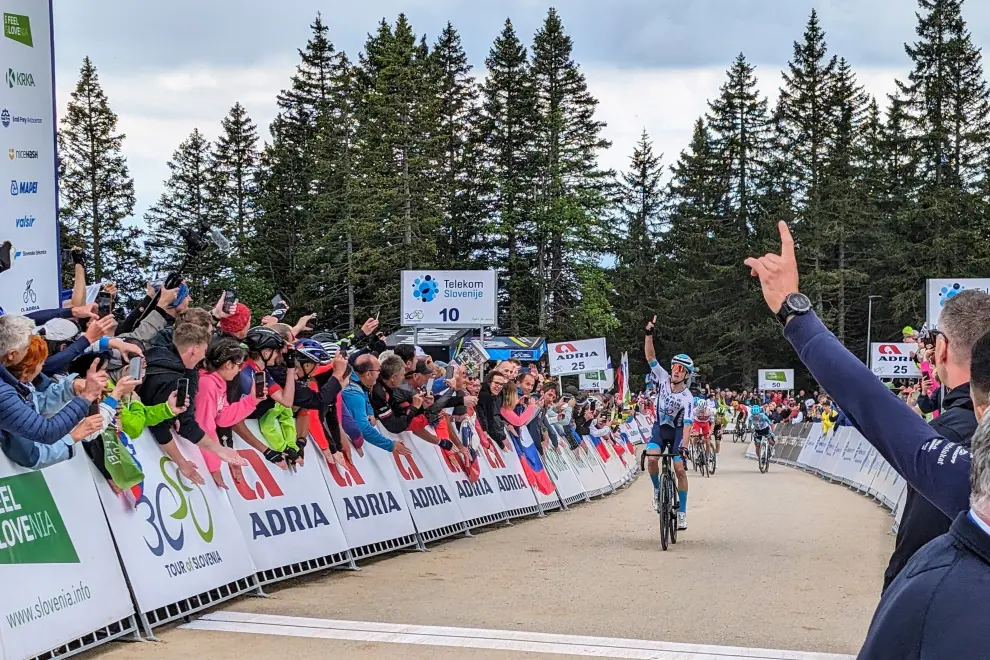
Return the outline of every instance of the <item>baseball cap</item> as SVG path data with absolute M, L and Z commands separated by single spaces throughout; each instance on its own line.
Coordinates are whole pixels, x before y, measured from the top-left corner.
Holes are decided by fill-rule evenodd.
M 411 371 L 407 372 L 407 375 L 417 374 L 426 375 L 433 375 L 433 370 L 429 368 L 424 361 L 417 360 L 415 366 Z
M 425 351 L 419 346 L 414 346 L 415 352 L 415 356 L 418 357 L 427 357 L 427 355 Z
M 76 323 L 68 319 L 62 318 L 52 318 L 43 325 L 36 329 L 36 334 L 42 335 L 47 340 L 57 342 L 74 340 L 79 335 L 80 331 Z

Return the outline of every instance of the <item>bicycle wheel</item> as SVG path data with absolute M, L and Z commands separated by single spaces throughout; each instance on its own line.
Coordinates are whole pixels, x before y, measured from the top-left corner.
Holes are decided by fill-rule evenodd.
M 770 463 L 770 451 L 769 444 L 762 440 L 759 444 L 760 449 L 759 464 L 760 472 L 764 474 L 768 472 Z
M 668 510 L 668 517 L 669 533 L 672 543 L 676 545 L 678 528 L 677 519 L 677 515 L 679 508 L 679 501 L 675 485 L 675 479 L 673 474 L 668 474 L 668 498 L 670 502 L 670 506 Z
M 669 521 L 671 504 L 669 500 L 669 476 L 663 471 L 660 476 L 660 502 L 658 516 L 659 520 L 661 543 L 662 550 L 666 551 L 670 543 L 670 526 Z
M 708 467 L 705 449 L 703 443 L 699 445 L 697 457 L 699 466 L 699 471 L 702 477 L 709 477 L 707 466 Z
M 708 457 L 709 461 L 708 468 L 711 475 L 715 473 L 717 466 L 717 455 L 713 446 Z

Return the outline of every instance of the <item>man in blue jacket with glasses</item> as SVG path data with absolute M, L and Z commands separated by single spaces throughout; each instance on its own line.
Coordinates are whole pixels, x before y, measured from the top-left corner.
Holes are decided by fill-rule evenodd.
M 990 448 L 990 418 L 983 419 L 974 436 L 971 449 L 945 439 L 887 389 L 874 374 L 839 342 L 812 311 L 810 300 L 800 292 L 794 243 L 787 225 L 780 222 L 781 253 L 745 260 L 753 275 L 759 277 L 766 302 L 784 326 L 784 334 L 823 389 L 831 393 L 851 422 L 912 487 L 954 521 L 949 532 L 922 548 L 887 589 L 877 609 L 859 658 L 866 660 L 958 658 L 990 660 Z M 978 418 L 986 409 L 990 379 L 977 370 L 978 351 L 988 351 L 990 338 L 984 337 L 974 346 L 971 387 Z

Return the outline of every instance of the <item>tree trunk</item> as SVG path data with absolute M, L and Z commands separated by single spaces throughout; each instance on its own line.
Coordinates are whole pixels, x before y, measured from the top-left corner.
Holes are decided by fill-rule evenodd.
M 347 287 L 349 330 L 355 329 L 355 294 L 353 280 L 353 241 L 350 227 L 348 227 L 346 236 L 347 248 Z
M 94 282 L 100 282 L 102 278 L 102 268 L 101 223 L 99 215 L 99 184 L 97 174 L 97 166 L 98 160 L 95 130 L 93 123 L 93 113 L 92 98 L 91 94 L 87 97 L 88 115 L 88 124 L 87 129 L 90 145 L 89 157 L 90 159 L 89 166 L 91 202 L 91 224 Z
M 838 322 L 836 335 L 840 342 L 845 342 L 846 307 L 845 290 L 845 260 L 846 248 L 844 240 L 844 232 L 840 225 L 839 236 L 839 246 L 838 269 L 839 282 L 838 299 Z
M 404 145 L 402 151 L 403 196 L 403 200 L 405 231 L 405 236 L 404 241 L 407 257 L 407 269 L 413 270 L 412 232 L 411 205 L 411 195 L 409 177 L 408 154 L 408 145 Z

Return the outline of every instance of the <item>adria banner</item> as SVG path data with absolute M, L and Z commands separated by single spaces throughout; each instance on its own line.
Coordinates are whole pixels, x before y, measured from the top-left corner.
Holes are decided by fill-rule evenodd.
M 476 480 L 472 481 L 465 467 L 464 459 L 459 452 L 442 450 L 438 446 L 435 450 L 441 457 L 452 492 L 456 497 L 465 522 L 502 514 L 507 509 L 499 494 L 498 484 L 487 460 L 478 454 L 477 460 L 478 474 Z M 480 454 L 481 442 L 475 429 L 475 417 L 468 417 L 460 427 L 469 437 L 469 445 Z
M 505 512 L 510 516 L 537 506 L 536 499 L 532 489 L 528 484 L 516 452 L 510 447 L 503 451 L 495 443 L 483 438 L 480 442 L 480 451 L 482 466 L 482 474 L 489 470 L 494 477 L 499 497 L 503 504 Z
M 260 572 L 331 555 L 345 553 L 348 547 L 319 464 L 324 459 L 313 444 L 303 465 L 292 470 L 284 470 L 266 460 L 263 455 L 247 445 L 240 437 L 234 435 L 234 448 L 250 465 L 241 469 L 242 478 L 234 480 L 229 464 L 224 464 L 223 473 L 228 489 L 228 497 L 256 567 Z M 256 427 L 251 430 L 260 436 L 260 430 Z
M 606 340 L 602 338 L 548 344 L 548 353 L 550 372 L 553 376 L 579 374 L 606 370 L 608 366 L 608 357 L 606 349 Z
M 124 619 L 135 613 L 88 465 L 89 459 L 78 451 L 75 458 L 40 471 L 28 471 L 16 466 L 0 453 L 0 585 L 0 657 L 13 658 L 34 657 L 88 633 Z
M 956 279 L 927 279 L 926 284 L 926 302 L 927 322 L 930 326 L 937 327 L 942 309 L 949 299 L 965 290 L 976 290 L 990 293 L 990 278 L 958 278 Z
M 363 448 L 364 456 L 359 456 L 356 451 L 352 451 L 351 460 L 344 466 L 333 463 L 320 462 L 326 467 L 325 476 L 338 517 L 349 547 L 352 549 L 414 535 L 416 531 L 401 488 L 391 453 L 365 443 Z
M 575 469 L 563 454 L 568 450 L 565 443 L 559 443 L 555 449 L 552 444 L 545 448 L 543 456 L 544 464 L 556 486 L 559 497 L 568 505 L 587 498 L 585 490 Z
M 871 343 L 871 369 L 878 377 L 920 378 L 921 374 L 918 366 L 910 356 L 919 349 L 917 344 L 895 343 Z
M 452 487 L 445 474 L 445 469 L 434 446 L 408 433 L 393 435 L 379 425 L 379 430 L 387 437 L 396 441 L 401 440 L 412 450 L 412 456 L 401 456 L 395 453 L 387 454 L 394 463 L 399 475 L 399 482 L 417 530 L 422 533 L 460 524 L 464 519 L 456 498 L 452 493 Z M 369 450 L 384 453 L 372 446 Z
M 148 612 L 252 575 L 255 568 L 227 496 L 213 484 L 199 448 L 180 437 L 175 436 L 175 442 L 184 457 L 194 464 L 207 483 L 201 486 L 191 483 L 180 474 L 175 463 L 165 456 L 150 432 L 146 431 L 132 442 L 145 475 L 143 494 L 134 507 L 125 496 L 115 494 L 92 465 L 92 473 L 98 484 L 99 493 L 138 605 L 142 612 Z

